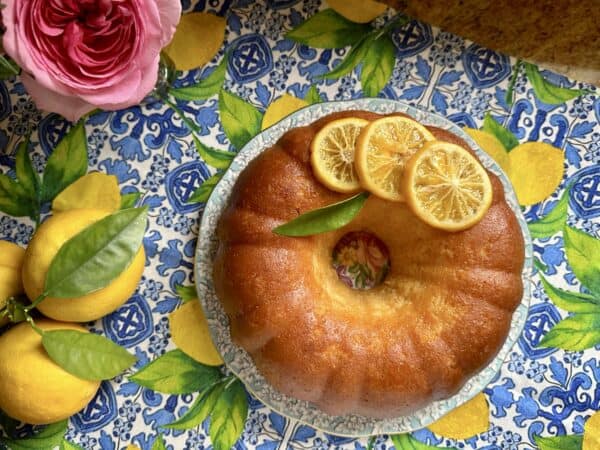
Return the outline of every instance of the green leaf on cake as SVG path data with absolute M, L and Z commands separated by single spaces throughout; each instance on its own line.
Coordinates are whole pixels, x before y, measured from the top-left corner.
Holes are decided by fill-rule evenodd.
M 222 125 L 226 135 L 232 144 L 238 151 L 242 149 L 248 141 L 257 135 L 261 129 L 263 114 L 255 107 L 238 96 L 221 89 L 219 96 L 219 110 Z
M 539 449 L 540 450 L 581 450 L 583 443 L 583 435 L 564 435 L 560 436 L 544 437 L 538 436 L 534 436 L 535 442 Z
M 346 19 L 332 9 L 326 9 L 316 14 L 286 34 L 286 38 L 302 44 L 317 48 L 340 48 L 357 43 L 364 35 L 373 29 L 369 26 L 352 22 Z
M 206 180 L 194 191 L 186 203 L 192 204 L 193 203 L 207 202 L 212 192 L 224 174 L 224 172 L 219 172 Z
M 364 95 L 368 97 L 376 97 L 388 82 L 392 74 L 396 60 L 395 51 L 395 47 L 390 37 L 386 35 L 384 35 L 373 42 L 368 49 L 363 62 L 361 74 L 361 82 Z
M 166 353 L 147 365 L 130 377 L 130 380 L 142 386 L 153 390 L 159 392 L 171 394 L 189 394 L 201 391 L 208 386 L 216 382 L 220 377 L 220 372 L 218 368 L 204 365 L 197 362 L 180 350 L 177 349 Z
M 219 93 L 224 82 L 225 78 L 227 63 L 227 56 L 225 56 L 221 62 L 212 73 L 195 85 L 179 88 L 172 88 L 168 91 L 172 96 L 180 100 L 189 101 L 196 101 L 205 100 Z
M 307 212 L 288 222 L 273 229 L 273 232 L 279 235 L 296 237 L 312 235 L 334 230 L 342 227 L 351 222 L 361 210 L 369 195 L 367 192 L 363 192 L 340 202 L 321 208 Z
M 568 196 L 570 187 L 567 187 L 558 202 L 550 212 L 544 217 L 536 221 L 528 223 L 528 227 L 532 237 L 535 238 L 545 238 L 550 237 L 560 231 L 562 231 L 566 223 L 568 207 Z
M 541 74 L 537 66 L 529 63 L 525 63 L 525 69 L 528 80 L 530 81 L 534 89 L 535 94 L 538 99 L 547 104 L 556 105 L 561 104 L 567 101 L 585 94 L 588 91 L 580 89 L 572 89 L 560 87 L 553 84 L 546 80 Z
M 212 410 L 209 431 L 214 450 L 230 450 L 240 437 L 243 432 L 248 413 L 248 408 L 247 395 L 244 387 L 240 380 L 236 379 L 224 389 L 223 393 L 219 397 Z
M 505 149 L 509 152 L 514 148 L 519 145 L 518 139 L 508 130 L 501 125 L 493 118 L 489 112 L 485 114 L 482 130 L 489 133 L 493 135 L 501 142 Z
M 600 297 L 600 240 L 572 227 L 566 226 L 564 232 L 564 243 L 568 262 L 572 269 L 578 280 L 596 296 Z
M 50 201 L 63 190 L 72 183 L 87 173 L 88 165 L 87 140 L 83 121 L 78 121 L 61 140 L 48 159 L 43 177 L 41 197 L 43 201 Z

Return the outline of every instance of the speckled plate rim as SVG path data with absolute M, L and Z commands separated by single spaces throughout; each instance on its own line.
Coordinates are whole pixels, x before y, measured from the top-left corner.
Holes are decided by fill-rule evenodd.
M 336 435 L 354 437 L 384 434 L 406 433 L 426 427 L 479 393 L 493 380 L 524 328 L 529 305 L 532 279 L 532 244 L 527 225 L 510 182 L 498 165 L 459 127 L 444 117 L 411 106 L 399 101 L 374 98 L 313 104 L 295 112 L 253 138 L 238 154 L 211 195 L 203 211 L 195 259 L 195 279 L 199 298 L 207 319 L 212 337 L 228 368 L 241 379 L 251 393 L 267 406 L 287 417 L 298 420 L 322 431 Z M 323 412 L 311 403 L 292 398 L 276 391 L 258 371 L 249 354 L 231 341 L 228 318 L 214 290 L 212 279 L 213 260 L 218 244 L 216 236 L 217 223 L 228 202 L 238 176 L 251 160 L 270 147 L 288 130 L 309 124 L 330 113 L 348 110 L 365 110 L 382 114 L 397 112 L 405 113 L 422 123 L 443 128 L 461 137 L 474 149 L 485 167 L 500 178 L 504 188 L 507 202 L 517 217 L 525 243 L 525 259 L 522 273 L 523 297 L 513 315 L 508 337 L 500 351 L 490 364 L 469 380 L 458 393 L 447 399 L 434 402 L 410 415 L 389 419 L 375 419 L 358 415 L 332 416 Z

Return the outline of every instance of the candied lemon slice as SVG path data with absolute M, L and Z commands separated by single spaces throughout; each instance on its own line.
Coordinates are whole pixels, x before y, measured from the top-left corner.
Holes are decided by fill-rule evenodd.
M 416 215 L 431 226 L 448 231 L 459 231 L 471 227 L 481 220 L 487 211 L 492 201 L 492 187 L 487 172 L 475 157 L 465 149 L 457 145 L 441 141 L 434 141 L 428 143 L 409 160 L 406 166 L 402 187 L 408 205 Z
M 403 201 L 404 199 L 401 189 L 401 182 L 406 163 L 411 156 L 421 148 L 426 142 L 434 140 L 434 136 L 423 126 L 410 118 L 397 116 L 392 116 L 373 121 L 366 127 L 358 139 L 355 162 L 356 171 L 363 188 L 384 199 L 395 201 Z
M 369 122 L 363 119 L 350 117 L 333 121 L 324 126 L 315 136 L 311 144 L 311 163 L 316 178 L 328 188 L 337 192 L 346 193 L 360 192 L 361 187 L 354 167 L 355 149 L 357 139 L 363 129 Z

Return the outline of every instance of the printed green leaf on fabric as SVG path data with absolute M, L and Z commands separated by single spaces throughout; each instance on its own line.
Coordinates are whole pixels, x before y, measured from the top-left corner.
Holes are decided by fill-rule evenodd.
M 439 447 L 432 446 L 422 443 L 414 438 L 409 434 L 398 434 L 396 435 L 391 435 L 390 437 L 396 449 L 397 450 L 439 450 Z M 457 450 L 452 448 L 448 448 L 452 450 Z
M 193 300 L 197 300 L 197 292 L 195 286 L 185 286 L 178 284 L 175 287 L 175 291 L 178 296 L 182 299 L 184 303 Z
M 547 238 L 563 230 L 566 223 L 568 208 L 568 201 L 569 187 L 567 187 L 558 202 L 550 212 L 544 217 L 536 221 L 528 223 L 528 227 L 532 237 L 535 238 Z
M 225 78 L 227 63 L 227 57 L 224 57 L 220 64 L 215 69 L 212 73 L 195 85 L 179 88 L 172 88 L 168 91 L 174 97 L 180 100 L 189 101 L 196 101 L 205 100 L 219 93 L 223 85 Z
M 329 72 L 319 76 L 319 78 L 332 79 L 337 79 L 351 72 L 356 66 L 362 62 L 374 41 L 374 37 L 373 32 L 364 36 L 356 43 L 352 47 L 345 56 L 343 60 Z
M 205 145 L 193 134 L 193 139 L 199 155 L 209 166 L 219 169 L 227 169 L 236 155 L 236 153 L 215 149 Z
M 501 142 L 505 149 L 509 152 L 514 148 L 519 145 L 518 139 L 508 130 L 501 125 L 493 118 L 489 112 L 485 114 L 482 130 L 489 133 L 493 135 Z
M 65 439 L 63 439 L 60 446 L 60 450 L 85 450 L 80 446 Z
M 51 201 L 60 192 L 87 172 L 88 166 L 87 140 L 83 121 L 78 121 L 61 140 L 48 159 L 43 177 L 42 190 L 42 201 Z
M 255 107 L 238 96 L 221 89 L 219 96 L 219 110 L 222 125 L 226 135 L 236 150 L 241 150 L 247 142 L 259 133 L 261 129 L 263 114 Z
M 369 195 L 368 193 L 363 192 L 338 203 L 307 212 L 288 222 L 273 229 L 274 233 L 285 236 L 293 236 L 295 237 L 312 235 L 334 230 L 342 227 L 352 221 L 361 210 Z
M 176 421 L 166 425 L 164 427 L 181 430 L 191 429 L 201 424 L 212 412 L 225 387 L 227 380 L 223 380 L 223 381 L 208 387 L 203 391 L 199 395 L 188 411 L 180 418 Z
M 83 230 L 65 243 L 60 249 L 52 261 L 48 270 L 44 292 L 50 297 L 69 298 L 79 297 L 103 288 L 119 276 L 131 263 L 140 249 L 147 222 L 147 207 L 121 210 L 98 221 Z
M 22 439 L 5 439 L 3 443 L 11 450 L 31 450 L 52 449 L 60 445 L 66 432 L 67 432 L 68 420 L 63 421 L 48 425 L 39 432 L 30 437 Z
M 544 437 L 538 436 L 534 436 L 535 442 L 539 449 L 540 450 L 581 450 L 583 443 L 583 435 L 564 435 L 560 436 Z
M 369 26 L 352 22 L 346 19 L 332 9 L 326 9 L 316 14 L 286 34 L 286 38 L 302 44 L 317 48 L 340 48 L 357 43 L 364 35 L 373 29 Z
M 247 395 L 244 387 L 240 380 L 235 379 L 223 392 L 219 397 L 211 413 L 211 419 L 209 431 L 214 450 L 230 450 L 240 437 L 244 428 L 248 413 L 248 408 Z
M 552 286 L 544 277 L 540 275 L 541 281 L 546 293 L 555 305 L 567 311 L 575 313 L 595 313 L 600 314 L 600 298 L 597 298 L 590 295 L 576 292 L 571 292 Z
M 312 105 L 313 104 L 321 103 L 323 101 L 316 86 L 313 85 L 312 84 L 304 98 L 304 100 L 308 103 Z
M 375 40 L 369 47 L 363 62 L 361 74 L 361 82 L 364 95 L 368 97 L 376 97 L 388 82 L 392 74 L 396 60 L 395 54 L 396 50 L 394 44 L 389 36 L 385 35 Z
M 163 435 L 159 434 L 154 441 L 151 450 L 167 450 Z
M 551 83 L 542 76 L 537 66 L 529 63 L 525 63 L 525 69 L 528 80 L 530 81 L 534 89 L 535 94 L 538 99 L 547 104 L 556 105 L 561 104 L 567 101 L 585 94 L 587 91 L 580 89 L 570 89 L 557 86 Z
M 5 80 L 13 77 L 19 74 L 21 70 L 19 66 L 11 59 L 3 55 L 0 55 L 0 80 Z
M 135 207 L 137 203 L 141 197 L 142 194 L 139 192 L 134 192 L 130 193 L 121 195 L 121 205 L 120 209 L 127 209 Z
M 173 394 L 188 394 L 198 392 L 217 381 L 220 377 L 220 372 L 217 368 L 200 364 L 180 350 L 176 349 L 165 354 L 150 363 L 129 378 L 130 380 L 142 386 L 159 392 Z
M 207 202 L 211 194 L 218 183 L 224 174 L 224 172 L 220 172 L 212 176 L 203 182 L 192 194 L 186 203 L 194 203 Z
M 80 378 L 88 380 L 107 380 L 116 376 L 135 363 L 136 358 L 124 349 L 105 337 L 91 333 L 69 330 L 53 330 L 44 332 L 42 336 L 42 344 L 51 359 L 68 372 Z
M 578 280 L 596 296 L 600 298 L 600 240 L 572 227 L 566 226 L 564 232 L 564 243 L 568 262 L 572 269 Z
M 568 317 L 557 324 L 545 335 L 538 345 L 540 347 L 554 347 L 572 351 L 581 351 L 593 347 L 600 342 L 600 314 L 596 313 L 590 314 L 578 314 Z

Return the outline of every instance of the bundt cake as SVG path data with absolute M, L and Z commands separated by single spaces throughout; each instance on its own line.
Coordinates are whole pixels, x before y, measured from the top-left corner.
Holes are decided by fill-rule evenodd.
M 263 152 L 240 174 L 218 228 L 219 246 L 214 265 L 214 288 L 229 318 L 232 340 L 248 352 L 261 373 L 280 392 L 312 403 L 332 416 L 353 413 L 376 418 L 396 417 L 409 414 L 433 401 L 452 396 L 465 382 L 493 359 L 507 337 L 513 312 L 522 298 L 521 272 L 524 259 L 524 244 L 518 221 L 506 202 L 501 181 L 490 172 L 494 201 L 483 219 L 469 230 L 452 233 L 436 229 L 419 220 L 404 203 L 385 201 L 371 194 L 358 216 L 349 224 L 338 230 L 307 237 L 288 237 L 275 234 L 272 229 L 310 210 L 329 205 L 349 197 L 329 190 L 314 178 L 310 163 L 310 144 L 315 133 L 331 120 L 352 116 L 372 120 L 383 116 L 363 111 L 347 111 L 326 116 L 311 125 L 290 130 L 272 147 Z M 332 253 L 338 241 L 352 230 L 372 233 L 387 246 L 391 263 L 383 283 L 369 290 L 353 289 L 340 280 L 332 263 Z M 437 139 L 455 143 L 472 151 L 464 141 L 443 129 L 428 127 Z

